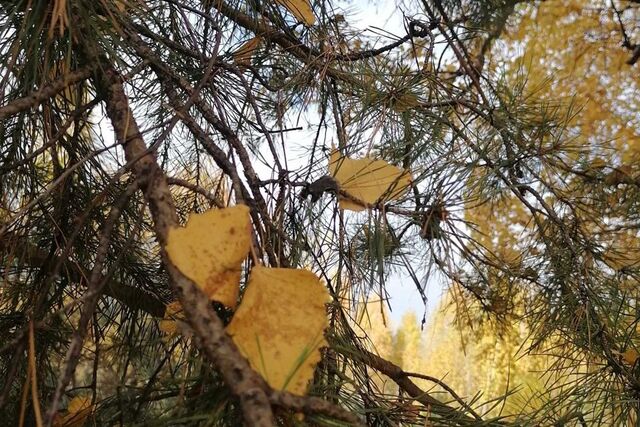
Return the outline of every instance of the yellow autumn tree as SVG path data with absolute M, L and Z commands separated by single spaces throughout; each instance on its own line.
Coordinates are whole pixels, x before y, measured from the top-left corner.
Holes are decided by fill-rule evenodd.
M 526 351 L 531 344 L 525 324 L 496 325 L 491 323 L 477 324 L 473 328 L 461 327 L 455 324 L 450 298 L 445 298 L 427 322 L 424 344 L 425 349 L 421 372 L 428 372 L 454 389 L 462 397 L 471 401 L 489 402 L 480 406 L 479 410 L 496 416 L 520 414 L 524 408 L 531 411 L 539 409 L 546 401 L 546 384 L 549 384 L 552 359 L 546 355 Z
M 385 305 L 378 301 L 371 301 L 366 304 L 361 304 L 358 318 L 356 318 L 358 326 L 365 332 L 370 342 L 370 350 L 376 354 L 388 360 L 392 360 L 395 351 L 394 334 L 394 327 L 389 313 Z M 390 395 L 396 394 L 398 390 L 397 385 L 387 376 L 383 374 L 378 374 L 373 380 L 379 390 Z
M 424 352 L 422 335 L 415 312 L 406 312 L 403 316 L 394 335 L 393 344 L 393 351 L 390 359 L 400 366 L 406 371 L 413 372 L 427 372 L 422 370 L 421 361 L 424 360 Z

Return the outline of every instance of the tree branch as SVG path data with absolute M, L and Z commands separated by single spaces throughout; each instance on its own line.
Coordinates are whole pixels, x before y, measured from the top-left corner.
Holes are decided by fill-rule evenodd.
M 398 386 L 410 396 L 422 404 L 427 408 L 432 409 L 434 413 L 438 413 L 450 420 L 457 419 L 467 423 L 471 422 L 475 423 L 482 422 L 480 416 L 470 409 L 466 403 L 464 403 L 465 409 L 473 415 L 473 419 L 460 410 L 452 407 L 444 403 L 433 397 L 416 385 L 410 378 L 413 374 L 407 373 L 398 366 L 369 351 L 359 348 L 360 354 L 350 354 L 350 356 L 359 359 L 371 367 L 385 375 L 395 382 Z
M 131 309 L 139 309 L 155 317 L 163 318 L 166 305 L 159 297 L 139 288 L 131 286 L 101 275 L 98 281 L 105 284 L 102 291 L 104 295 L 111 297 L 119 301 Z M 28 242 L 27 238 L 8 233 L 0 240 L 0 252 L 7 252 L 11 251 L 11 255 L 33 266 L 41 265 L 50 257 L 47 252 Z M 84 284 L 85 278 L 90 276 L 90 271 L 71 259 L 61 259 L 57 257 L 52 262 L 62 264 L 63 268 L 67 273 L 71 281 Z
M 13 100 L 8 104 L 0 108 L 0 121 L 7 117 L 28 109 L 32 109 L 36 107 L 41 103 L 54 96 L 68 87 L 72 85 L 88 78 L 91 74 L 91 68 L 85 67 L 65 74 L 58 79 L 46 85 L 27 96 Z
M 211 307 L 208 299 L 191 280 L 185 277 L 171 262 L 164 249 L 170 229 L 179 225 L 176 211 L 166 178 L 152 153 L 148 153 L 146 145 L 142 137 L 122 85 L 122 78 L 110 62 L 85 45 L 87 59 L 99 64 L 93 76 L 97 90 L 105 101 L 107 114 L 111 121 L 118 141 L 123 145 L 127 162 L 134 161 L 132 169 L 142 188 L 154 221 L 155 232 L 161 247 L 162 259 L 171 279 L 171 283 L 183 305 L 190 324 L 199 340 L 203 353 L 218 369 L 223 379 L 234 395 L 238 398 L 247 424 L 254 426 L 271 426 L 273 422 L 271 407 L 264 391 L 266 387 L 264 380 L 250 368 L 248 363 L 225 332 L 223 324 Z

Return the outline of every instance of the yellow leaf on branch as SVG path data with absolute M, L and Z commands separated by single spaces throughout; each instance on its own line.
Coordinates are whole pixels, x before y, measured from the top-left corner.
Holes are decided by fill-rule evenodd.
M 277 3 L 283 6 L 291 12 L 298 20 L 308 26 L 314 25 L 316 19 L 310 4 L 309 0 L 276 0 L 276 4 Z
M 192 214 L 185 227 L 172 228 L 168 235 L 168 242 L 165 249 L 172 263 L 187 277 L 192 280 L 212 299 L 232 308 L 236 306 L 237 302 L 242 263 L 249 253 L 251 241 L 249 209 L 245 204 L 222 209 L 213 209 L 200 214 Z
M 87 396 L 75 396 L 69 403 L 67 409 L 67 414 L 63 416 L 55 416 L 53 423 L 53 427 L 80 427 L 84 425 L 91 414 L 93 410 L 93 405 L 91 405 L 91 398 Z
M 373 204 L 380 200 L 385 201 L 398 199 L 402 197 L 411 184 L 411 175 L 409 171 L 405 171 L 382 160 L 376 160 L 371 158 L 353 159 L 342 157 L 338 151 L 334 149 L 330 154 L 329 165 L 329 173 L 340 185 L 341 190 L 345 191 L 356 200 L 348 200 L 342 197 L 339 198 L 340 208 L 355 211 L 362 211 L 366 207 L 356 201 L 362 201 L 368 204 Z
M 260 37 L 254 37 L 245 43 L 232 54 L 233 60 L 236 65 L 240 67 L 248 67 L 255 52 L 261 44 L 262 38 Z
M 640 353 L 636 350 L 632 348 L 629 348 L 623 352 L 619 353 L 623 361 L 628 364 L 633 366 L 640 357 Z
M 183 307 L 179 301 L 174 301 L 166 306 L 164 317 L 159 323 L 159 328 L 162 332 L 170 337 L 175 336 L 178 332 L 178 328 L 177 321 L 185 319 L 183 312 Z
M 241 303 L 227 329 L 233 340 L 254 369 L 262 375 L 271 387 L 278 390 L 286 390 L 294 394 L 303 395 L 313 374 L 314 368 L 321 358 L 319 348 L 326 344 L 323 334 L 328 322 L 324 305 L 329 301 L 328 292 L 316 275 L 307 270 L 278 268 L 254 267 Z

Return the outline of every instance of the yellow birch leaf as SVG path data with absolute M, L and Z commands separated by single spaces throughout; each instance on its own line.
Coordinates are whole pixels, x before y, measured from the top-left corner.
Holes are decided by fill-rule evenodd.
M 628 364 L 633 366 L 640 357 L 640 353 L 636 350 L 632 348 L 625 350 L 621 355 L 622 359 Z
M 319 348 L 326 345 L 323 333 L 328 324 L 324 305 L 329 301 L 328 292 L 316 275 L 307 270 L 278 268 L 254 267 L 241 303 L 227 329 L 240 351 L 249 361 L 253 369 L 260 373 L 272 388 L 279 390 L 286 390 L 297 395 L 305 394 L 309 381 L 313 375 L 314 368 L 321 356 Z
M 291 12 L 298 20 L 308 26 L 314 25 L 316 19 L 310 4 L 309 0 L 274 0 L 279 4 L 283 6 Z
M 170 337 L 178 333 L 177 320 L 182 320 L 185 318 L 183 312 L 183 307 L 179 301 L 174 301 L 166 306 L 165 311 L 164 317 L 159 323 L 159 328 L 162 332 Z
M 56 416 L 53 423 L 53 427 L 80 427 L 84 425 L 93 411 L 93 405 L 91 405 L 91 398 L 87 396 L 75 396 L 69 403 L 67 409 L 67 414 L 63 416 Z
M 168 235 L 168 242 L 165 249 L 172 263 L 187 277 L 192 280 L 212 299 L 232 308 L 236 306 L 238 296 L 242 262 L 247 256 L 250 250 L 251 238 L 249 208 L 243 204 L 222 209 L 213 209 L 201 214 L 192 214 L 185 227 L 171 228 Z
M 335 149 L 330 153 L 329 166 L 329 173 L 338 183 L 342 189 L 358 200 L 371 204 L 376 203 L 380 198 L 384 201 L 399 199 L 404 194 L 411 184 L 411 175 L 409 171 L 405 171 L 382 160 L 377 160 L 369 158 L 357 159 L 351 159 L 347 157 L 341 157 L 339 152 Z M 358 203 L 341 197 L 339 200 L 340 208 L 356 211 L 363 211 L 365 207 Z
M 253 55 L 259 46 L 262 40 L 262 37 L 254 37 L 245 43 L 237 50 L 232 54 L 233 60 L 236 65 L 240 67 L 247 67 L 250 65 Z
M 70 413 L 74 413 L 74 414 L 78 413 L 83 410 L 89 408 L 91 403 L 91 399 L 87 396 L 75 396 L 69 403 L 67 409 Z
M 398 113 L 402 113 L 416 107 L 420 105 L 420 102 L 418 98 L 415 94 L 409 92 L 405 92 L 396 98 L 393 98 L 391 104 L 393 109 Z

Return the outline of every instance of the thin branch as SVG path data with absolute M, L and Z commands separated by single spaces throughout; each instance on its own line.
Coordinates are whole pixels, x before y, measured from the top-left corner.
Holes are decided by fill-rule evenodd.
M 100 100 L 98 99 L 94 99 L 89 102 L 77 108 L 69 114 L 69 116 L 65 122 L 61 125 L 57 133 L 53 136 L 40 147 L 22 159 L 21 159 L 10 164 L 3 165 L 0 168 L 0 176 L 5 174 L 10 171 L 12 171 L 28 162 L 44 152 L 49 148 L 56 144 L 67 132 L 74 122 L 86 114 L 90 109 L 99 104 Z
M 59 376 L 56 388 L 50 404 L 47 416 L 47 426 L 51 425 L 57 411 L 59 401 L 66 387 L 73 376 L 81 354 L 89 323 L 92 318 L 106 281 L 100 281 L 103 277 L 101 273 L 111 241 L 111 233 L 129 197 L 138 189 L 138 181 L 130 184 L 116 203 L 111 209 L 102 229 L 99 245 L 96 252 L 96 259 L 87 284 L 87 289 L 83 297 L 84 303 L 79 320 L 66 354 L 61 376 Z
M 273 421 L 271 409 L 264 391 L 264 381 L 249 366 L 225 332 L 223 324 L 212 309 L 207 299 L 191 280 L 187 279 L 171 262 L 164 250 L 170 228 L 178 225 L 177 215 L 165 176 L 152 154 L 146 154 L 133 165 L 134 174 L 140 180 L 154 220 L 156 233 L 162 249 L 163 262 L 186 311 L 187 317 L 197 336 L 205 354 L 218 368 L 223 378 L 233 393 L 239 398 L 247 424 L 258 426 L 271 426 Z M 133 116 L 118 73 L 105 58 L 100 58 L 101 68 L 94 75 L 98 91 L 103 94 L 107 105 L 107 113 L 111 120 L 118 140 L 123 143 L 127 159 L 134 158 L 147 150 Z M 99 56 L 94 54 L 92 59 L 97 60 Z
M 291 410 L 309 415 L 314 415 L 319 414 L 348 423 L 349 426 L 359 427 L 364 426 L 357 416 L 346 410 L 325 400 L 319 398 L 306 396 L 299 396 L 280 391 L 272 390 L 269 394 L 269 400 L 273 405 L 282 407 Z
M 16 99 L 4 106 L 0 108 L 0 121 L 10 116 L 29 109 L 34 109 L 41 103 L 54 96 L 68 87 L 90 77 L 92 71 L 88 66 L 65 74 L 58 79 L 44 86 L 31 94 L 21 98 Z
M 122 283 L 110 277 L 101 276 L 98 281 L 104 283 L 103 294 L 119 301 L 129 308 L 136 310 L 141 310 L 155 317 L 163 317 L 165 310 L 165 303 L 158 297 L 142 289 Z M 49 254 L 44 250 L 29 242 L 27 238 L 8 232 L 0 241 L 0 253 L 11 250 L 13 256 L 34 267 L 41 265 L 50 258 Z M 77 283 L 86 283 L 85 278 L 90 276 L 91 272 L 73 259 L 63 259 L 57 255 L 51 262 L 60 263 L 69 276 L 70 281 Z M 42 327 L 41 321 L 35 327 Z M 4 351 L 0 350 L 0 355 Z
M 253 167 L 247 151 L 235 132 L 217 116 L 185 79 L 175 74 L 132 32 L 126 35 L 131 39 L 138 54 L 149 61 L 156 74 L 163 85 L 173 107 L 180 110 L 184 109 L 173 87 L 172 81 L 189 95 L 190 99 L 194 100 L 196 107 L 205 118 L 225 139 L 234 149 L 240 158 L 248 183 L 253 195 L 253 211 L 259 212 L 262 219 L 272 230 L 276 231 L 276 228 L 271 221 L 267 205 L 259 187 L 259 179 Z M 225 155 L 201 129 L 186 111 L 182 118 L 186 125 L 199 140 L 206 141 L 205 148 L 211 153 L 219 167 L 231 177 L 238 196 L 244 196 L 243 191 L 238 191 L 240 184 L 236 169 L 230 164 Z M 276 258 L 269 242 L 263 239 L 270 262 L 276 264 Z M 258 227 L 259 221 L 254 225 Z
M 481 421 L 481 417 L 472 409 L 470 405 L 457 395 L 457 393 L 443 381 L 435 377 L 429 375 L 417 373 L 409 372 L 404 372 L 405 376 L 418 378 L 433 382 L 444 389 L 448 393 L 464 408 L 477 419 Z
M 359 349 L 360 354 L 351 355 L 360 359 L 368 365 L 387 376 L 392 380 L 403 390 L 410 396 L 428 408 L 433 408 L 434 411 L 452 419 L 459 419 L 468 422 L 473 420 L 478 421 L 482 421 L 481 417 L 473 411 L 470 411 L 474 419 L 472 419 L 458 409 L 453 408 L 433 397 L 421 389 L 409 378 L 410 374 L 404 371 L 398 366 L 386 360 L 379 356 L 364 349 Z M 468 410 L 470 409 L 466 403 L 462 406 Z
M 212 202 L 216 207 L 221 208 L 225 208 L 224 204 L 220 200 L 220 199 L 210 192 L 203 188 L 186 180 L 181 179 L 173 177 L 167 177 L 167 183 L 170 185 L 175 185 L 183 187 L 188 189 L 194 192 L 202 195 Z

